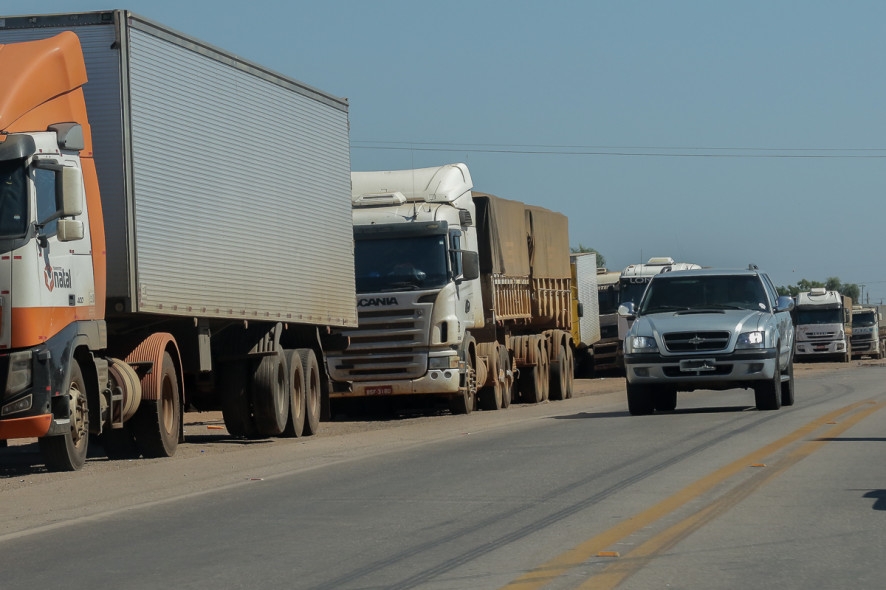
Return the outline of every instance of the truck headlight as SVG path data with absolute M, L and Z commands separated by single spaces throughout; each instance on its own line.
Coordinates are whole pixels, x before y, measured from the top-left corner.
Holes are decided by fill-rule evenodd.
M 658 350 L 657 344 L 653 336 L 633 336 L 628 338 L 628 353 L 640 352 L 642 353 L 653 352 Z
M 765 335 L 763 331 L 755 331 L 751 332 L 745 332 L 740 334 L 735 345 L 737 349 L 744 349 L 763 348 L 765 343 Z
M 31 351 L 23 351 L 10 354 L 9 369 L 6 386 L 6 394 L 9 396 L 22 392 L 31 386 L 32 382 L 32 355 Z

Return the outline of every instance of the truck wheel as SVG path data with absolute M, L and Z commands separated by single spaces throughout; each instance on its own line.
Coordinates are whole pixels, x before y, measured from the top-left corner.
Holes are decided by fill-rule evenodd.
M 558 347 L 556 363 L 550 369 L 549 399 L 554 400 L 559 400 L 566 399 L 569 387 L 568 381 L 572 368 L 568 366 L 568 360 L 566 351 L 568 347 L 561 343 Z
M 177 448 L 182 418 L 179 387 L 174 361 L 169 353 L 164 351 L 160 365 L 160 375 L 156 400 L 143 400 L 130 422 L 130 427 L 139 448 L 145 458 L 168 457 L 174 455 Z M 143 379 L 143 392 L 149 390 L 144 384 L 145 379 L 156 379 L 156 375 L 148 374 Z
M 220 392 L 222 411 L 225 426 L 231 436 L 252 438 L 258 434 L 252 415 L 251 401 L 249 396 L 247 372 L 247 363 L 238 361 L 231 361 L 220 367 L 218 385 Z
M 524 403 L 539 403 L 549 398 L 549 363 L 545 343 L 542 338 L 530 337 L 535 341 L 530 345 L 535 347 L 534 361 L 535 365 L 522 370 L 518 382 L 518 387 L 520 391 L 521 399 Z
M 302 363 L 305 382 L 305 414 L 304 435 L 307 436 L 317 434 L 319 427 L 321 408 L 321 387 L 318 361 L 315 352 L 311 349 L 299 349 L 298 352 Z
M 281 434 L 286 427 L 290 409 L 289 392 L 290 388 L 288 367 L 282 350 L 278 350 L 276 354 L 263 357 L 254 372 L 252 383 L 252 399 L 255 424 L 259 434 L 263 436 L 275 436 Z
M 793 363 L 792 359 L 786 371 L 788 378 L 786 381 L 781 381 L 780 385 L 781 405 L 784 406 L 792 406 L 794 403 L 794 384 Z
M 575 378 L 575 362 L 573 348 L 567 344 L 565 348 L 567 355 L 567 369 L 566 390 L 564 394 L 564 399 L 570 399 L 574 396 Z
M 476 374 L 472 358 L 469 351 L 465 356 L 466 367 L 465 374 L 465 382 L 461 392 L 455 395 L 450 398 L 450 411 L 454 414 L 469 414 L 473 411 L 476 401 Z
M 631 415 L 645 415 L 652 414 L 654 410 L 652 391 L 649 386 L 627 383 L 626 381 L 626 387 L 628 410 Z
M 38 439 L 38 444 L 48 469 L 52 471 L 75 471 L 80 469 L 83 465 L 87 456 L 89 436 L 89 419 L 87 398 L 85 384 L 78 361 L 73 361 L 71 367 L 71 380 L 68 391 L 70 399 L 70 430 L 63 435 L 42 437 Z
M 499 347 L 499 367 L 503 377 L 502 384 L 502 408 L 509 408 L 513 397 L 514 381 L 514 376 L 510 353 L 507 347 L 503 345 Z
M 484 386 L 478 390 L 478 404 L 481 410 L 497 410 L 501 409 L 503 404 L 502 393 L 503 388 L 500 376 L 500 362 L 499 346 L 496 344 L 492 346 L 483 346 L 484 352 L 488 353 L 487 358 L 487 372 L 488 378 L 492 380 L 492 385 Z
M 304 370 L 298 352 L 294 350 L 284 350 L 286 364 L 289 370 L 290 392 L 290 403 L 287 424 L 283 431 L 283 437 L 301 437 L 304 432 L 306 405 L 306 390 Z
M 754 387 L 755 400 L 757 409 L 763 411 L 778 410 L 781 406 L 781 389 L 780 372 L 776 369 L 773 379 L 756 383 Z
M 664 390 L 653 392 L 653 406 L 655 411 L 671 411 L 675 410 L 677 403 L 677 391 L 675 390 L 664 389 Z

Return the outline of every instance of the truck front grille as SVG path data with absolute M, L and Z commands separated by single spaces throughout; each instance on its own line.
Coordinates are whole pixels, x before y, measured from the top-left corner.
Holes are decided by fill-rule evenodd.
M 422 377 L 427 371 L 427 349 L 431 311 L 431 305 L 415 304 L 395 309 L 358 310 L 358 328 L 341 332 L 351 340 L 345 352 L 328 354 L 328 368 L 333 379 L 344 381 L 367 381 L 389 379 L 409 379 Z
M 713 332 L 684 332 L 665 334 L 663 338 L 667 350 L 671 352 L 690 352 L 713 351 L 723 350 L 727 347 L 731 334 L 727 331 L 715 331 Z

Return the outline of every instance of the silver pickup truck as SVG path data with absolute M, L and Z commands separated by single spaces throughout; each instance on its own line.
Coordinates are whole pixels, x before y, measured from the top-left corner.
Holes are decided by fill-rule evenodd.
M 664 273 L 653 277 L 638 305 L 629 303 L 619 308 L 619 314 L 634 321 L 624 341 L 624 354 L 628 408 L 632 415 L 675 410 L 677 392 L 701 389 L 722 390 L 736 388 L 753 388 L 758 410 L 774 410 L 794 403 L 793 352 L 794 331 L 790 314 L 793 304 L 791 297 L 779 296 L 768 275 L 752 267 L 747 270 L 693 270 Z

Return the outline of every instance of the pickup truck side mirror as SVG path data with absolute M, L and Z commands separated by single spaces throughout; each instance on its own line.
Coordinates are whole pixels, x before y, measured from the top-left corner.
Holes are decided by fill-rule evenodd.
M 619 316 L 631 319 L 635 318 L 636 314 L 636 310 L 635 303 L 629 301 L 619 306 L 617 311 Z
M 792 297 L 788 296 L 779 296 L 776 304 L 775 311 L 776 313 L 785 311 L 789 312 L 793 310 L 794 306 L 794 301 Z

